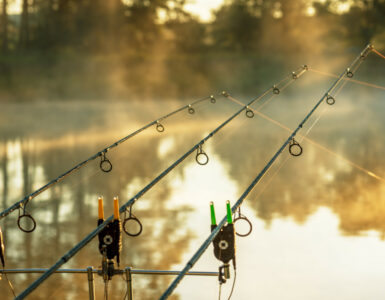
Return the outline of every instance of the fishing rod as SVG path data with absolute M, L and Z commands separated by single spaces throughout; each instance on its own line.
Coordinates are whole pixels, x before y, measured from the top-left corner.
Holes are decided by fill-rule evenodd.
M 299 130 L 303 128 L 303 126 L 323 101 L 326 101 L 327 97 L 330 95 L 345 76 L 349 76 L 349 72 L 369 54 L 373 47 L 370 43 L 351 64 L 347 69 L 343 71 L 339 77 L 305 117 L 302 121 L 273 156 L 260 173 L 259 173 L 240 197 L 231 209 L 232 213 L 235 213 L 247 196 L 267 172 L 278 157 L 294 138 Z M 215 228 L 211 232 L 209 236 L 195 253 L 178 276 L 174 280 L 160 298 L 162 300 L 167 299 L 172 293 L 188 271 L 192 268 L 206 250 L 210 244 L 216 237 L 227 221 L 227 216 L 225 216 Z
M 124 213 L 128 208 L 131 209 L 135 202 L 154 186 L 177 166 L 181 163 L 197 149 L 196 159 L 199 164 L 203 165 L 206 163 L 199 163 L 198 157 L 203 156 L 208 157 L 203 150 L 202 145 L 234 119 L 242 112 L 246 110 L 246 114 L 250 110 L 248 106 L 261 99 L 269 93 L 274 91 L 274 88 L 278 85 L 274 85 L 267 89 L 258 97 L 252 100 L 235 113 L 190 149 L 154 179 L 133 197 L 119 208 L 119 213 Z M 112 215 L 103 222 L 74 247 L 63 256 L 52 266 L 20 294 L 14 299 L 23 299 L 27 296 L 49 277 L 58 269 L 91 241 L 95 237 L 112 221 L 114 215 Z M 296 74 L 304 74 L 302 66 L 297 73 L 296 71 L 279 82 L 280 83 L 286 80 L 296 80 L 299 76 Z M 227 96 L 228 92 L 222 92 L 222 96 Z
M 20 229 L 25 232 L 31 232 L 36 228 L 36 223 L 30 214 L 26 212 L 25 208 L 29 201 L 61 181 L 66 177 L 79 170 L 90 162 L 101 156 L 100 169 L 104 172 L 110 172 L 112 169 L 112 164 L 106 156 L 107 152 L 152 126 L 155 125 L 158 132 L 163 132 L 165 128 L 161 121 L 165 120 L 170 117 L 182 111 L 187 109 L 189 114 L 194 114 L 195 110 L 192 106 L 209 99 L 211 103 L 216 103 L 216 98 L 212 95 L 210 95 L 183 106 L 151 122 L 137 130 L 124 137 L 93 155 L 57 177 L 38 189 L 26 196 L 22 199 L 0 213 L 0 219 L 8 215 L 17 209 L 24 209 L 21 216 L 19 212 L 18 225 Z M 33 223 L 31 229 L 24 229 L 21 225 L 21 219 L 24 218 L 28 219 Z
M 341 160 L 342 160 L 358 170 L 363 172 L 369 176 L 378 180 L 385 182 L 385 178 L 362 166 L 348 159 L 328 148 L 324 146 L 310 138 L 306 135 L 296 134 L 303 140 L 305 140 L 315 146 L 321 150 L 330 154 Z M 253 112 L 264 119 L 281 128 L 289 132 L 293 130 L 283 124 L 261 112 L 261 111 L 254 109 L 253 108 Z M 239 105 L 243 106 L 245 104 L 231 96 L 229 96 L 228 99 Z

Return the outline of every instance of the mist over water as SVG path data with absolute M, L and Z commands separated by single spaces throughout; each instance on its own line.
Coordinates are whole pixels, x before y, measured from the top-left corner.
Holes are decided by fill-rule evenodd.
M 331 107 L 324 102 L 300 133 L 304 134 L 312 127 L 307 137 L 313 142 L 299 138 L 304 153 L 298 157 L 290 156 L 287 149 L 245 201 L 241 211 L 253 222 L 253 233 L 247 238 L 237 238 L 238 271 L 234 299 L 258 298 L 282 299 L 282 289 L 287 299 L 361 299 L 366 294 L 371 299 L 382 299 L 381 283 L 382 279 L 385 223 L 384 218 L 385 167 L 383 158 L 385 139 L 381 133 L 385 127 L 382 116 L 384 91 L 348 82 Z M 6 244 L 6 268 L 47 268 L 95 228 L 97 221 L 97 196 L 104 196 L 106 216 L 112 215 L 112 198 L 119 195 L 121 205 L 126 202 L 162 171 L 241 107 L 224 97 L 217 97 L 217 103 L 203 102 L 195 107 L 195 115 L 184 111 L 164 121 L 165 131 L 159 134 L 153 127 L 106 153 L 113 165 L 111 173 L 100 172 L 98 159 L 31 201 L 26 208 L 37 221 L 37 229 L 31 234 L 22 233 L 17 227 L 17 211 L 0 221 Z M 258 116 L 248 119 L 243 113 L 203 145 L 210 159 L 208 166 L 199 166 L 192 155 L 138 201 L 134 206 L 134 212 L 144 226 L 142 235 L 134 238 L 123 235 L 122 265 L 140 269 L 180 269 L 210 233 L 209 202 L 215 201 L 218 218 L 224 216 L 226 199 L 233 204 L 287 138 L 288 132 Z M 153 102 L 112 102 L 105 106 L 96 101 L 85 104 L 74 102 L 64 103 L 6 104 L 1 112 L 0 189 L 2 210 L 83 160 L 143 125 L 180 106 L 177 101 Z M 323 94 L 333 80 L 308 71 L 261 110 L 266 115 L 293 130 Z M 55 297 L 63 299 L 87 298 L 87 275 L 54 275 L 31 295 L 30 299 L 49 299 Z M 217 278 L 185 278 L 175 294 L 178 299 L 212 299 L 218 296 Z M 158 298 L 171 281 L 171 277 L 133 275 L 134 299 L 153 299 Z M 99 267 L 102 260 L 94 240 L 62 267 L 67 268 Z M 194 270 L 216 271 L 219 265 L 209 247 Z M 110 299 L 122 299 L 125 293 L 125 281 L 115 275 L 110 286 Z M 38 275 L 9 275 L 18 294 L 28 286 Z M 95 279 L 97 296 L 103 293 L 102 278 Z M 3 279 L 0 283 L 7 300 L 12 295 Z M 369 81 L 368 76 L 357 71 L 356 79 Z M 235 93 L 233 97 L 246 103 L 249 99 Z M 229 294 L 230 280 L 223 288 L 223 295 Z M 366 171 L 378 175 L 377 180 Z

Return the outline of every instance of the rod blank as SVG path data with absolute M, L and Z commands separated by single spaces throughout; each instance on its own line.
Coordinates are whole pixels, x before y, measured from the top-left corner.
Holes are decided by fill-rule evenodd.
M 234 119 L 249 106 L 272 91 L 272 87 L 270 87 L 258 97 L 250 101 L 247 105 L 243 107 L 216 128 L 173 163 L 128 201 L 120 207 L 119 211 L 122 213 L 130 206 L 154 186 L 177 166 L 181 163 L 190 155 L 203 144 L 212 137 Z M 52 266 L 20 294 L 14 299 L 23 299 L 27 296 L 56 271 L 61 266 L 69 260 L 79 251 L 84 247 L 100 232 L 111 222 L 113 216 L 110 216 L 94 230 L 63 256 Z M 222 92 L 223 96 L 228 96 L 227 92 Z
M 17 209 L 20 208 L 28 202 L 42 193 L 56 184 L 60 182 L 65 178 L 71 174 L 79 170 L 86 165 L 91 161 L 99 157 L 104 155 L 111 149 L 116 147 L 122 143 L 135 136 L 150 127 L 154 125 L 158 125 L 160 120 L 164 120 L 192 106 L 206 100 L 211 99 L 212 96 L 208 96 L 197 100 L 190 104 L 181 107 L 151 122 L 139 129 L 126 136 L 93 155 L 57 177 L 38 189 L 26 196 L 22 199 L 9 207 L 0 213 L 0 219 L 8 215 Z M 110 171 L 112 167 L 111 163 L 107 160 L 103 160 L 109 163 L 106 173 Z
M 302 121 L 278 150 L 262 170 L 256 177 L 245 191 L 237 201 L 232 208 L 233 214 L 238 209 L 246 197 L 263 177 L 270 168 L 275 161 L 298 132 L 314 112 L 326 98 L 328 94 L 332 92 L 340 82 L 346 75 L 346 71 L 344 70 L 339 77 L 331 86 L 329 89 L 321 98 L 312 109 L 305 117 Z M 162 300 L 167 299 L 172 293 L 184 277 L 186 273 L 190 270 L 203 254 L 227 221 L 227 216 L 225 216 L 220 222 L 216 228 L 212 230 L 212 232 L 195 253 L 185 266 L 181 273 L 177 276 L 160 298 Z M 364 54 L 367 55 L 368 51 L 372 46 L 368 44 L 356 59 L 351 63 L 350 68 L 356 64 Z

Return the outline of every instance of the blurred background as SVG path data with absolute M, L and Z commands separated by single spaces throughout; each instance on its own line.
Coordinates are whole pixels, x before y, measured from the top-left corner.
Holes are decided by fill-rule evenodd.
M 190 1 L 186 0 L 105 0 L 1 0 L 0 37 L 0 101 L 65 100 L 159 99 L 182 98 L 210 93 L 217 89 L 226 88 L 248 95 L 264 84 L 269 83 L 271 76 L 281 74 L 282 70 L 295 68 L 300 64 L 324 63 L 328 66 L 335 65 L 335 59 L 354 54 L 371 41 L 379 49 L 385 47 L 384 19 L 385 5 L 383 0 L 233 0 Z
M 124 235 L 121 265 L 141 269 L 180 270 L 210 233 L 209 203 L 214 200 L 218 219 L 224 215 L 226 199 L 234 204 L 250 183 L 333 82 L 333 74 L 340 74 L 369 42 L 379 51 L 385 53 L 385 0 L 310 1 L 298 0 L 169 1 L 161 0 L 0 0 L 0 206 L 3 210 L 87 158 L 135 130 L 167 113 L 204 96 L 215 94 L 217 102 L 204 101 L 194 106 L 195 115 L 184 110 L 162 122 L 166 130 L 160 134 L 153 126 L 107 153 L 114 169 L 109 173 L 101 172 L 97 159 L 28 203 L 27 210 L 36 219 L 37 227 L 33 233 L 22 233 L 17 226 L 18 211 L 0 220 L 5 242 L 6 268 L 48 268 L 96 227 L 97 218 L 97 197 L 104 196 L 106 216 L 112 214 L 112 198 L 117 195 L 124 204 L 162 171 L 242 106 L 217 94 L 224 89 L 245 104 L 288 75 L 279 95 L 269 95 L 252 105 L 268 117 L 246 118 L 243 113 L 203 145 L 210 159 L 206 166 L 198 166 L 193 154 L 142 197 L 134 206 L 134 213 L 143 223 L 143 233 L 135 238 Z M 291 157 L 286 148 L 275 164 L 244 202 L 242 211 L 254 225 L 248 238 L 237 238 L 237 278 L 232 299 L 360 300 L 384 298 L 385 248 L 385 118 L 385 59 L 371 52 L 354 73 L 354 77 L 337 88 L 335 105 L 323 103 L 300 132 L 307 138 L 297 137 L 304 150 L 300 157 Z M 28 299 L 87 299 L 87 275 L 56 275 L 40 286 Z M 218 299 L 217 278 L 189 277 L 183 281 L 170 299 Z M 157 299 L 172 281 L 172 277 L 133 275 L 134 299 Z M 96 238 L 62 267 L 73 268 L 100 267 L 101 261 Z M 210 246 L 193 270 L 217 271 L 219 265 Z M 18 294 L 37 278 L 36 274 L 8 275 Z M 123 299 L 126 291 L 124 279 L 117 276 L 110 283 L 110 299 Z M 0 282 L 0 299 L 13 299 L 5 277 Z M 296 80 L 291 79 L 291 72 L 306 64 L 311 68 Z M 97 300 L 102 298 L 104 285 L 101 277 L 96 277 Z M 230 292 L 233 276 L 222 289 L 223 300 Z M 243 232 L 249 228 L 237 222 L 236 229 Z

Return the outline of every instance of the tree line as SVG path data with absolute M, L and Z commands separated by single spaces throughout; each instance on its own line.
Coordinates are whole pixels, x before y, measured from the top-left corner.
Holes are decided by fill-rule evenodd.
M 189 97 L 207 92 L 213 89 L 228 87 L 247 93 L 277 73 L 282 74 L 282 69 L 292 67 L 296 62 L 318 57 L 326 57 L 359 49 L 369 42 L 375 42 L 378 47 L 385 44 L 385 0 L 351 0 L 349 8 L 343 11 L 345 1 L 331 0 L 322 1 L 288 0 L 227 0 L 215 11 L 212 21 L 204 23 L 184 9 L 187 0 L 21 0 L 21 14 L 11 16 L 7 12 L 11 0 L 1 0 L 0 38 L 1 57 L 0 62 L 0 98 L 25 100 L 36 99 L 70 99 L 141 98 Z

